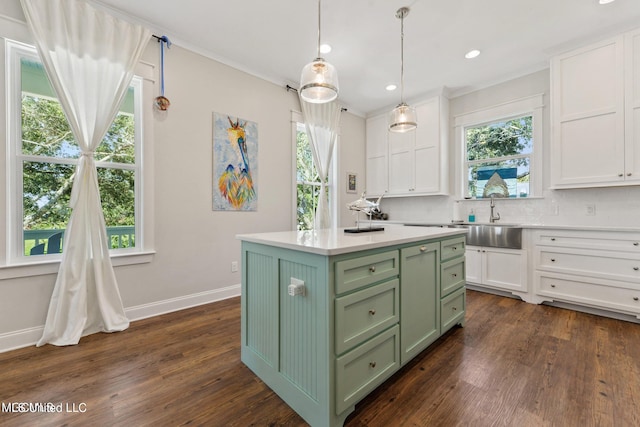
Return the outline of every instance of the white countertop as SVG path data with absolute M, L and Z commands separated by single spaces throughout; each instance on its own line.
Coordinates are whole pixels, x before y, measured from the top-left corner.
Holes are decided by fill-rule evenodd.
M 486 225 L 520 227 L 524 229 L 545 229 L 566 230 L 589 231 L 607 231 L 630 232 L 640 232 L 640 227 L 619 226 L 611 225 L 577 225 L 555 224 L 512 223 L 504 222 L 487 223 L 479 222 L 474 222 L 473 225 Z M 404 225 L 428 227 L 446 227 L 452 223 L 444 223 L 429 221 L 411 221 L 407 220 L 403 221 L 395 220 L 397 221 L 374 221 L 373 225 L 383 225 L 387 223 L 391 225 Z M 462 224 L 470 224 L 466 222 Z
M 361 233 L 345 233 L 344 228 L 307 231 L 290 231 L 248 234 L 244 234 L 236 236 L 240 240 L 324 255 L 335 255 L 382 247 L 466 234 L 466 229 L 399 226 L 391 226 L 382 231 L 377 231 Z

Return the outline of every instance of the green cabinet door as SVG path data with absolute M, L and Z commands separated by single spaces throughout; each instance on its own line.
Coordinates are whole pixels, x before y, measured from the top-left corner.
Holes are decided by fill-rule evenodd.
M 440 242 L 417 245 L 401 249 L 400 259 L 401 281 L 400 295 L 401 307 L 401 364 L 405 364 L 438 338 L 440 333 Z

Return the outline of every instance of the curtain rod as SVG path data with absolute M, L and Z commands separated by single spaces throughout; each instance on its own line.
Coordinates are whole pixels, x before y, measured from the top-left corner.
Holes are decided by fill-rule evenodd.
M 292 91 L 298 93 L 298 89 L 295 88 L 287 84 L 285 87 L 288 92 Z M 345 112 L 349 110 L 348 109 L 344 107 L 341 107 L 341 112 Z
M 168 46 L 172 43 L 171 42 L 166 35 L 160 36 L 158 36 L 154 34 L 152 34 L 152 37 L 156 38 L 158 42 L 166 42 Z

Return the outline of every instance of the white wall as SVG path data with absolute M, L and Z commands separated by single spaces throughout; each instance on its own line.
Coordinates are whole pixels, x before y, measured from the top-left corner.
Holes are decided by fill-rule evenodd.
M 360 117 L 343 113 L 341 120 L 341 129 L 339 153 L 337 161 L 339 182 L 337 188 L 338 192 L 338 196 L 339 227 L 346 227 L 355 226 L 357 217 L 354 215 L 354 211 L 347 210 L 346 204 L 360 197 L 359 194 L 365 189 L 365 131 L 364 120 Z M 357 177 L 356 193 L 346 193 L 347 185 L 346 181 L 347 177 L 347 173 L 355 173 Z
M 165 93 L 172 103 L 165 117 L 155 116 L 153 122 L 154 145 L 154 177 L 155 255 L 150 263 L 116 267 L 116 273 L 124 306 L 132 319 L 156 314 L 240 294 L 240 272 L 231 273 L 231 261 L 240 261 L 240 242 L 234 237 L 238 234 L 291 229 L 293 211 L 291 189 L 293 180 L 292 159 L 291 110 L 300 110 L 296 93 L 286 91 L 284 87 L 263 80 L 184 49 L 173 44 L 165 55 Z M 212 212 L 212 112 L 224 113 L 257 122 L 259 135 L 258 212 Z M 34 343 L 40 335 L 55 280 L 55 273 L 37 276 L 0 280 L 0 351 Z M 345 205 L 346 171 L 353 171 L 364 179 L 364 119 L 347 112 L 342 114 L 339 153 L 340 204 Z M 0 37 L 16 37 L 16 31 L 7 34 L 5 23 L 17 28 L 24 19 L 17 0 L 0 4 Z M 150 42 L 142 61 L 158 65 L 159 49 L 157 43 Z M 0 103 L 0 146 L 4 147 L 5 96 Z M 3 167 L 0 176 L 0 198 L 5 200 L 6 178 Z M 340 225 L 352 219 L 341 209 Z M 146 95 L 150 104 L 158 92 Z M 1 149 L 0 162 L 4 159 Z
M 544 119 L 543 164 L 543 193 L 541 198 L 533 198 L 521 200 L 500 200 L 496 202 L 498 211 L 501 216 L 501 222 L 557 225 L 612 226 L 638 227 L 640 223 L 640 187 L 555 190 L 548 190 L 550 181 L 549 164 L 550 120 L 549 109 L 549 93 L 550 85 L 549 70 L 547 69 L 471 93 L 450 99 L 450 122 L 457 116 L 503 103 L 538 94 L 544 94 L 545 107 L 543 114 Z M 433 197 L 393 198 L 383 199 L 382 210 L 390 215 L 390 220 L 449 222 L 453 216 L 455 196 L 435 196 Z M 490 212 L 489 201 L 481 200 L 461 200 L 459 204 L 461 213 L 465 219 L 469 209 L 474 208 L 477 222 L 488 222 Z M 455 133 L 451 124 L 449 153 L 455 153 Z M 596 216 L 586 216 L 586 204 L 596 205 Z M 454 182 L 454 157 L 449 158 L 450 182 Z

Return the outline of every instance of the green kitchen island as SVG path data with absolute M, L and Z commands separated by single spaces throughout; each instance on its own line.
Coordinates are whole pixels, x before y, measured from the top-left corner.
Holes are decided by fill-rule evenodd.
M 465 307 L 465 229 L 389 226 L 383 231 L 363 233 L 345 233 L 344 229 L 280 232 L 238 235 L 242 243 L 241 360 L 294 410 L 312 426 L 341 426 L 358 402 L 453 326 L 464 325 Z

